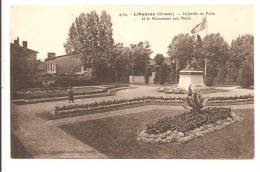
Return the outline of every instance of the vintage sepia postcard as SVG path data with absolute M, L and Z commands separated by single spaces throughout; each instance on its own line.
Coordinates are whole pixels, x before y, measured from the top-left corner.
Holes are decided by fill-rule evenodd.
M 10 45 L 11 135 L 11 158 L 16 159 L 138 159 L 253 159 L 255 154 L 254 107 L 254 6 L 250 5 L 11 5 L 10 10 Z

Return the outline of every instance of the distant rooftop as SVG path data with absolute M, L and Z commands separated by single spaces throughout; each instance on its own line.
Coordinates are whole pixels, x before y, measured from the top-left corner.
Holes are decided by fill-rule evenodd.
M 19 37 L 16 37 L 18 38 L 14 40 L 14 43 L 11 43 L 11 46 L 14 47 L 19 47 L 20 48 L 28 51 L 28 50 L 35 53 L 39 53 L 39 52 L 28 48 L 28 42 L 26 41 L 22 41 L 22 47 L 19 42 Z

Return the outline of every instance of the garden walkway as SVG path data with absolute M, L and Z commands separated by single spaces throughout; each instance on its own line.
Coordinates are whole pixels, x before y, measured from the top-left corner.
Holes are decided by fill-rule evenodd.
M 75 103 L 79 104 L 83 104 L 95 102 L 98 102 L 106 100 L 112 100 L 117 99 L 117 100 L 130 98 L 146 96 L 156 96 L 171 97 L 174 95 L 170 94 L 167 94 L 159 92 L 157 90 L 160 86 L 156 85 L 152 86 L 141 86 L 133 85 L 134 88 L 121 90 L 116 93 L 116 95 L 112 96 L 98 97 L 94 98 L 78 99 L 75 100 Z M 47 102 L 32 104 L 28 104 L 16 106 L 14 111 L 18 112 L 33 113 L 33 114 L 41 112 L 46 112 L 50 110 L 54 110 L 55 106 L 69 105 L 68 100 L 61 100 L 63 101 Z M 228 90 L 227 92 L 223 92 L 211 93 L 205 95 L 209 97 L 216 96 L 226 96 L 245 95 L 250 94 L 254 95 L 254 90 L 242 89 L 235 89 L 235 87 L 214 87 L 218 89 Z M 185 94 L 175 94 L 174 96 L 177 97 L 183 97 L 187 95 Z
M 142 112 L 150 110 L 179 110 L 184 109 L 180 106 L 152 105 L 148 105 L 146 106 L 136 107 L 129 109 L 123 109 L 114 111 L 92 114 L 88 115 L 62 119 L 45 121 L 37 116 L 32 114 L 19 114 L 19 123 L 14 133 L 25 147 L 27 151 L 31 154 L 33 158 L 107 158 L 106 156 L 94 148 L 78 140 L 58 127 L 62 125 L 75 123 L 79 122 L 99 119 L 106 118 L 114 116 L 120 116 L 128 114 Z M 235 109 L 251 109 L 255 107 L 252 105 L 233 105 L 232 108 Z
M 105 158 L 107 157 L 91 146 L 85 144 L 71 136 L 57 126 L 70 123 L 75 123 L 81 121 L 99 119 L 113 116 L 117 116 L 150 110 L 155 109 L 183 109 L 179 106 L 171 106 L 153 105 L 136 107 L 129 109 L 125 109 L 108 112 L 99 113 L 69 118 L 47 121 L 39 117 L 38 114 L 42 113 L 46 113 L 52 110 L 54 110 L 55 106 L 68 105 L 68 101 L 58 101 L 54 102 L 48 102 L 33 104 L 17 105 L 12 103 L 12 130 L 13 132 L 29 152 L 34 158 Z M 116 95 L 114 96 L 101 97 L 75 100 L 77 104 L 82 104 L 94 102 L 99 102 L 105 100 L 122 99 L 145 96 L 160 96 L 169 97 L 173 95 L 157 92 L 156 90 L 159 86 L 133 86 L 135 88 L 118 91 Z M 229 89 L 229 92 L 225 92 L 225 96 L 230 96 L 246 94 L 253 94 L 253 90 L 247 90 L 235 89 L 231 87 L 221 87 L 221 89 Z M 253 108 L 253 105 L 240 105 L 231 107 L 235 108 Z M 211 93 L 206 96 L 223 96 L 223 93 Z M 185 95 L 175 95 L 178 96 L 187 96 Z

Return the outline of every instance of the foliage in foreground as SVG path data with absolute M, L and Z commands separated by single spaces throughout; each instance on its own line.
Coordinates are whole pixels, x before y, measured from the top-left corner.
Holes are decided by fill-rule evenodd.
M 160 119 L 154 124 L 148 124 L 146 130 L 147 134 L 156 134 L 165 132 L 169 130 L 174 131 L 183 132 L 183 133 L 194 129 L 206 124 L 212 123 L 218 121 L 216 120 L 221 120 L 231 116 L 231 108 L 219 107 L 211 107 L 205 108 L 208 99 L 203 97 L 200 93 L 196 91 L 192 91 L 191 84 L 188 89 L 188 93 L 184 103 L 183 107 L 187 109 L 190 109 L 190 112 L 185 113 L 173 118 L 166 118 Z
M 205 107 L 208 100 L 208 99 L 203 97 L 200 93 L 196 91 L 192 91 L 191 86 L 191 84 L 188 90 L 188 96 L 186 98 L 186 102 L 189 107 L 190 105 L 191 111 L 191 112 L 196 113 L 203 113 L 203 108 Z M 185 104 L 184 103 L 184 108 L 187 108 Z

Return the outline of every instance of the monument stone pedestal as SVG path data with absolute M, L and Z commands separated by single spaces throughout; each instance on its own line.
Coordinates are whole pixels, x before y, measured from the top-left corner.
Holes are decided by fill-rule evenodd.
M 179 79 L 178 88 L 179 88 L 187 90 L 191 84 L 192 88 L 197 88 L 206 87 L 203 79 L 203 71 L 193 70 L 183 70 L 179 72 Z

